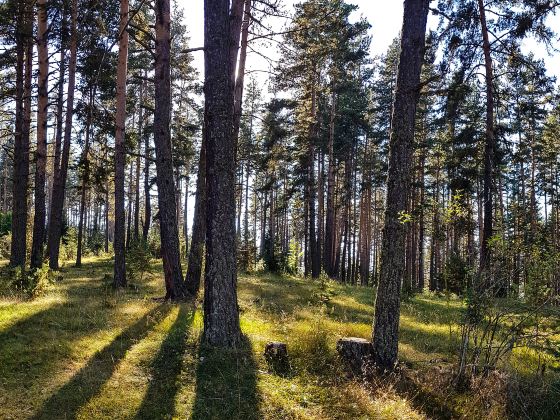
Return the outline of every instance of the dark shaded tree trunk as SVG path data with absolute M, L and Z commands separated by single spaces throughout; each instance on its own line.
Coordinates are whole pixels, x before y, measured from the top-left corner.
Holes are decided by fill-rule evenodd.
M 33 18 L 31 1 L 21 1 L 19 5 L 16 27 L 16 113 L 13 170 L 12 221 L 12 230 L 10 266 L 25 268 L 26 260 L 26 242 L 28 209 L 27 196 L 29 169 L 29 152 L 31 113 L 31 97 L 33 42 Z
M 327 180 L 326 219 L 323 258 L 323 265 L 327 274 L 331 277 L 336 277 L 336 272 L 334 269 L 335 264 L 336 246 L 336 242 L 335 238 L 336 234 L 335 205 L 335 173 L 336 169 L 334 159 L 334 136 L 336 108 L 336 96 L 333 92 L 332 97 L 329 133 L 328 142 L 328 169 Z
M 63 213 L 65 196 L 65 192 L 70 150 L 74 102 L 77 55 L 77 0 L 72 0 L 71 34 L 70 39 L 70 54 L 68 72 L 68 82 L 67 109 L 65 118 L 64 137 L 62 148 L 60 167 L 55 173 L 53 184 L 53 190 L 51 206 L 51 220 L 49 225 L 48 242 L 47 247 L 49 251 L 49 266 L 53 269 L 58 269 L 59 265 L 58 263 L 63 222 Z
M 401 220 L 401 214 L 407 210 L 407 200 L 411 190 L 412 158 L 416 108 L 419 96 L 420 77 L 425 45 L 425 34 L 429 0 L 404 0 L 404 14 L 401 38 L 401 48 L 391 126 L 386 204 L 381 256 L 380 279 L 376 298 L 373 334 L 374 361 L 381 368 L 392 369 L 397 361 L 401 286 L 403 279 L 405 264 L 405 249 L 406 227 Z
M 185 282 L 187 291 L 193 296 L 197 295 L 200 287 L 202 271 L 202 266 L 204 254 L 204 247 L 206 236 L 206 146 L 205 133 L 203 133 L 197 175 L 197 179 L 192 234 L 187 271 Z
M 37 126 L 37 144 L 35 156 L 36 162 L 34 208 L 35 206 L 31 258 L 30 264 L 32 268 L 37 268 L 41 266 L 43 261 L 43 251 L 45 240 L 46 206 L 45 188 L 46 180 L 47 138 L 48 106 L 48 85 L 49 61 L 47 39 L 48 24 L 47 9 L 47 0 L 37 0 L 37 6 L 38 16 L 37 43 L 39 68 L 38 83 Z
M 494 105 L 493 82 L 493 74 L 491 53 L 491 49 L 486 21 L 486 14 L 483 0 L 478 0 L 479 13 L 483 42 L 484 61 L 485 67 L 486 99 L 486 125 L 484 155 L 483 199 L 484 214 L 480 256 L 480 272 L 487 270 L 490 265 L 491 258 L 489 245 L 489 241 L 493 234 L 493 174 L 495 142 L 494 123 Z
M 231 30 L 229 12 L 229 0 L 205 0 L 205 134 L 206 138 L 207 226 L 206 261 L 204 301 L 204 338 L 209 344 L 218 346 L 235 347 L 240 343 L 241 335 L 237 299 L 235 204 L 235 140 L 233 136 L 233 117 L 234 87 L 232 77 L 233 68 L 228 56 L 232 41 L 229 35 Z
M 176 210 L 176 191 L 174 179 L 172 153 L 172 148 L 170 132 L 171 97 L 170 74 L 170 0 L 155 0 L 156 30 L 155 85 L 154 139 L 156 154 L 156 164 L 161 247 L 166 289 L 166 299 L 174 300 L 183 298 L 185 293 L 180 257 L 178 225 Z

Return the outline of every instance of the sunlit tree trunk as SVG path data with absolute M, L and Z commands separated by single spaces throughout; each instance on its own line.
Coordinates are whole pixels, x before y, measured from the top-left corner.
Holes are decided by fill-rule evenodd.
M 379 285 L 376 298 L 373 332 L 373 354 L 375 363 L 381 368 L 392 369 L 397 361 L 401 286 L 404 276 L 406 227 L 402 221 L 402 217 L 407 208 L 407 200 L 411 191 L 412 159 L 416 107 L 418 102 L 420 77 L 425 45 L 425 34 L 429 0 L 404 0 L 404 16 L 401 37 L 401 49 L 391 127 L 385 215 Z

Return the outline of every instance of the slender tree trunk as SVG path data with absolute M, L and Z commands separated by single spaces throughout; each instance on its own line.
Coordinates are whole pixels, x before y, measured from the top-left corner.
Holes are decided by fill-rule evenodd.
M 142 236 L 144 242 L 146 243 L 148 239 L 148 236 L 151 223 L 151 197 L 150 193 L 151 189 L 150 180 L 150 137 L 146 132 L 144 136 L 145 137 L 144 154 L 145 152 L 144 163 L 145 167 L 144 168 L 144 220 Z
M 187 291 L 193 296 L 197 295 L 200 287 L 206 235 L 206 144 L 205 133 L 203 133 L 198 168 L 193 222 L 191 243 L 185 282 Z
M 235 227 L 235 140 L 233 136 L 233 105 L 234 100 L 233 69 L 231 61 L 227 59 L 232 40 L 230 36 L 229 0 L 205 0 L 205 127 L 207 162 L 206 170 L 207 192 L 207 236 L 204 305 L 204 338 L 209 344 L 218 346 L 235 347 L 240 343 L 241 335 L 237 299 L 236 246 Z
M 241 46 L 239 51 L 239 55 L 237 77 L 235 80 L 234 97 L 234 116 L 233 135 L 236 143 L 239 135 L 240 121 L 242 113 L 242 106 L 246 61 L 248 41 L 249 28 L 251 21 L 251 14 L 252 0 L 233 0 L 235 2 L 244 4 L 244 8 L 243 19 L 241 27 Z M 235 64 L 233 67 L 235 73 Z
M 491 47 L 488 33 L 485 8 L 483 0 L 478 0 L 478 4 L 483 41 L 483 47 L 485 66 L 486 100 L 486 126 L 484 156 L 484 174 L 483 197 L 484 212 L 483 229 L 481 243 L 480 266 L 480 271 L 483 272 L 489 268 L 491 260 L 489 241 L 493 234 L 493 176 L 495 141 L 494 122 L 493 65 L 491 55 Z
M 37 38 L 38 60 L 39 64 L 38 85 L 37 124 L 36 171 L 35 172 L 35 194 L 34 205 L 35 209 L 34 218 L 31 258 L 30 264 L 32 268 L 37 268 L 41 266 L 43 261 L 43 248 L 45 239 L 46 206 L 45 193 L 47 148 L 48 97 L 48 83 L 49 63 L 47 39 L 48 24 L 47 9 L 47 0 L 37 0 L 38 21 Z
M 128 33 L 126 29 L 129 13 L 129 4 L 128 0 L 121 0 L 120 4 L 119 45 L 117 76 L 117 87 L 115 147 L 115 166 L 114 189 L 115 205 L 114 203 L 115 224 L 113 245 L 114 251 L 114 274 L 113 285 L 116 289 L 127 285 L 126 270 L 125 227 L 125 193 L 124 189 L 125 179 L 126 152 L 125 139 L 126 105 L 126 82 L 128 62 L 128 44 L 129 40 Z
M 135 197 L 134 214 L 134 239 L 137 243 L 140 234 L 139 230 L 140 216 L 140 189 L 141 167 L 141 156 L 142 138 L 144 134 L 143 129 L 144 125 L 143 116 L 143 104 L 144 98 L 143 83 L 141 83 L 140 88 L 139 109 L 138 132 L 139 134 L 136 161 Z
M 334 277 L 337 273 L 334 271 L 335 259 L 335 238 L 336 232 L 335 209 L 335 176 L 334 147 L 334 135 L 336 108 L 336 95 L 332 93 L 330 124 L 328 142 L 328 164 L 327 187 L 327 202 L 324 251 L 323 256 L 325 270 L 330 277 Z
M 401 214 L 407 210 L 407 201 L 411 188 L 411 171 L 416 107 L 419 95 L 420 77 L 425 45 L 425 34 L 429 0 L 404 0 L 404 16 L 401 37 L 401 49 L 392 119 L 389 152 L 389 162 L 385 216 L 382 249 L 380 280 L 376 298 L 373 332 L 373 350 L 375 363 L 381 368 L 392 369 L 396 363 L 398 350 L 398 334 L 400 310 L 400 296 L 405 264 L 404 253 L 406 234 L 406 227 L 401 220 Z
M 20 1 L 16 25 L 16 114 L 13 171 L 12 220 L 12 230 L 10 266 L 25 268 L 26 260 L 26 242 L 28 207 L 27 195 L 29 171 L 29 151 L 31 107 L 32 58 L 33 52 L 32 32 L 33 22 L 32 4 L 28 1 Z
M 53 191 L 51 207 L 51 221 L 49 225 L 48 241 L 49 259 L 49 266 L 53 269 L 58 269 L 59 265 L 58 263 L 60 247 L 60 239 L 62 234 L 64 201 L 70 151 L 74 105 L 77 53 L 77 0 L 72 0 L 72 10 L 70 44 L 70 54 L 68 71 L 67 108 L 65 119 L 64 136 L 61 155 L 60 170 L 55 172 L 53 184 Z
M 173 170 L 172 149 L 170 130 L 171 89 L 170 82 L 170 0 L 155 0 L 156 26 L 155 91 L 154 140 L 156 152 L 156 165 L 160 230 L 162 254 L 166 289 L 166 299 L 174 300 L 183 298 L 185 293 L 180 257 L 179 239 L 176 206 L 175 186 Z
M 92 112 L 93 103 L 95 95 L 95 89 L 91 89 L 89 95 L 90 93 L 88 108 L 88 114 L 85 129 L 85 140 L 82 161 L 83 165 L 83 169 L 81 187 L 81 195 L 79 213 L 77 244 L 76 267 L 81 267 L 81 262 L 83 242 L 84 220 L 84 213 L 86 209 L 86 196 L 88 191 L 89 175 L 90 170 L 89 165 L 89 155 Z

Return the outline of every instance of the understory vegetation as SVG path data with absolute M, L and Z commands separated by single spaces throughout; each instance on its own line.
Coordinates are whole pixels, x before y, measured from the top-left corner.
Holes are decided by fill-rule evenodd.
M 266 419 L 379 418 L 524 418 L 555 419 L 560 415 L 560 314 L 558 308 L 548 307 L 539 312 L 539 327 L 546 338 L 537 347 L 527 343 L 514 349 L 493 371 L 473 377 L 468 386 L 459 387 L 455 384 L 465 307 L 464 300 L 450 294 L 421 293 L 404 301 L 400 321 L 399 367 L 389 375 L 350 379 L 336 353 L 336 341 L 343 336 L 370 338 L 375 294 L 372 288 L 342 285 L 333 281 L 267 274 L 239 274 L 239 300 L 243 341 L 235 351 L 201 346 L 202 318 L 199 301 L 171 304 L 153 299 L 164 295 L 160 263 L 156 259 L 129 288 L 115 292 L 110 285 L 111 261 L 108 257 L 88 257 L 81 268 L 63 268 L 58 276 L 51 276 L 47 287 L 34 299 L 14 289 L 4 271 L 0 283 L 0 419 L 35 418 L 220 418 Z M 275 339 L 288 344 L 290 369 L 279 375 L 269 368 L 262 354 L 266 343 Z M 501 299 L 494 306 L 511 312 L 512 305 L 519 319 L 529 314 L 525 304 Z

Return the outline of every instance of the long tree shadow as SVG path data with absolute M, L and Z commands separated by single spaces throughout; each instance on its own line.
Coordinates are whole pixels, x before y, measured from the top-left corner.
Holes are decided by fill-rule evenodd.
M 198 362 L 196 374 L 196 395 L 191 419 L 261 419 L 260 407 L 260 397 L 257 387 L 257 365 L 251 347 L 249 339 L 244 335 L 241 345 L 236 350 L 229 350 L 221 348 L 213 348 L 200 344 Z
M 34 419 L 71 418 L 75 418 L 79 409 L 98 393 L 102 386 L 108 381 L 127 352 L 135 343 L 141 340 L 148 334 L 152 327 L 160 321 L 169 313 L 171 306 L 167 305 L 160 305 L 150 311 L 116 337 L 111 343 L 94 355 L 82 369 L 72 377 L 72 379 L 63 386 L 45 402 L 41 409 L 35 414 Z
M 145 396 L 136 416 L 139 419 L 172 418 L 175 408 L 175 398 L 180 386 L 180 375 L 183 365 L 183 360 L 186 349 L 187 335 L 194 317 L 194 308 L 182 305 L 175 320 L 152 363 L 150 369 L 151 379 Z

